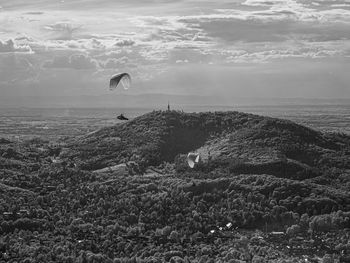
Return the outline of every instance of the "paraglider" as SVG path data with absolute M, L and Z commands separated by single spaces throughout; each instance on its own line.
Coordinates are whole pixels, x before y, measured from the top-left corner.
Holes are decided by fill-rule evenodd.
M 121 86 L 124 90 L 128 90 L 130 88 L 131 84 L 131 78 L 129 74 L 127 73 L 118 73 L 120 74 L 113 75 L 110 80 L 110 83 L 109 88 L 112 92 L 114 90 L 119 86 Z M 130 119 L 126 118 L 123 114 L 119 114 L 121 115 L 117 116 L 117 119 L 124 121 Z
M 187 158 L 187 162 L 190 168 L 194 168 L 195 165 L 198 164 L 199 160 L 199 155 L 198 153 L 194 153 L 190 152 L 189 154 L 188 152 Z
M 122 114 L 121 113 L 118 117 L 117 115 L 117 119 L 122 120 L 130 120 Z
M 121 74 L 117 74 L 111 77 L 110 82 L 109 90 L 114 90 L 119 86 L 121 86 L 124 90 L 128 90 L 130 88 L 131 84 L 131 78 L 129 74 L 127 73 L 119 73 Z

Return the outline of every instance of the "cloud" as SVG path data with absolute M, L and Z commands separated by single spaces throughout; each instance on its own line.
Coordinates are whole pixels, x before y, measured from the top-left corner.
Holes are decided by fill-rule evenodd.
M 13 39 L 9 39 L 5 41 L 1 41 L 0 39 L 0 53 L 5 53 L 18 52 L 33 53 L 33 52 L 29 45 L 17 45 Z
M 204 22 L 200 22 L 200 28 L 210 36 L 216 38 L 231 42 L 233 41 L 256 42 L 273 41 L 271 42 L 279 41 L 283 41 L 289 38 L 287 33 L 286 35 L 290 22 L 272 22 L 261 23 L 261 21 L 256 20 L 252 20 L 246 21 L 239 19 L 217 19 Z
M 43 66 L 47 68 L 62 68 L 62 69 L 66 68 L 70 68 L 80 70 L 96 69 L 97 65 L 96 66 L 96 61 L 85 55 L 81 54 L 74 54 L 70 56 L 57 56 L 53 58 L 55 59 L 48 61 L 46 61 Z
M 241 4 L 243 5 L 258 8 L 255 10 L 238 10 L 232 9 L 230 10 L 226 9 L 218 10 L 228 15 L 238 15 L 243 19 L 256 19 L 265 21 L 274 20 L 284 20 L 288 19 L 300 22 L 318 22 L 337 23 L 339 22 L 350 23 L 350 10 L 332 7 L 332 5 L 339 3 L 344 5 L 344 1 L 334 0 L 336 1 L 328 0 L 324 1 L 322 0 L 311 2 L 304 1 L 302 2 L 294 0 L 273 0 L 269 1 L 251 0 L 247 0 Z
M 340 51 L 332 50 L 325 50 L 316 48 L 308 47 L 297 49 L 273 50 L 269 50 L 257 52 L 247 52 L 243 50 L 239 50 L 231 52 L 231 55 L 226 58 L 226 62 L 239 63 L 261 63 L 272 62 L 273 60 L 277 60 L 297 58 L 301 58 L 306 59 L 304 58 L 316 59 L 329 57 L 333 57 L 337 55 L 341 55 Z
M 220 49 L 213 49 L 209 50 L 205 49 L 195 48 L 190 49 L 186 48 L 175 48 L 169 52 L 169 59 L 168 59 L 170 63 L 189 63 L 187 62 L 199 64 L 200 63 L 207 63 L 212 62 L 215 57 L 223 51 Z
M 288 0 L 265 0 L 267 1 L 261 0 L 247 0 L 243 2 L 242 5 L 252 6 L 265 7 L 269 7 L 277 5 L 283 6 L 281 5 L 287 5 L 294 8 L 300 5 L 296 2 L 298 1 Z
M 17 42 L 20 41 L 24 41 L 24 43 L 32 42 L 36 41 L 34 39 L 26 35 L 21 35 L 23 36 L 19 36 L 15 38 L 16 43 Z
M 350 39 L 350 31 L 348 30 L 350 23 L 325 23 L 303 22 L 298 22 L 291 20 L 287 20 L 277 21 L 273 20 L 269 21 L 251 20 L 231 19 L 215 19 L 207 21 L 197 22 L 198 27 L 202 29 L 204 34 L 219 41 L 223 41 L 229 43 L 241 41 L 242 42 L 279 42 L 288 41 L 292 39 L 299 39 L 300 41 L 307 42 L 322 41 L 324 42 L 338 40 Z
M 113 45 L 120 47 L 129 46 L 133 46 L 135 43 L 135 41 L 131 39 L 125 39 L 121 40 L 117 40 L 117 42 Z
M 32 15 L 43 15 L 44 13 L 45 12 L 37 11 L 29 11 L 31 12 L 26 12 L 23 14 Z
M 83 27 L 80 25 L 74 25 L 69 22 L 58 22 L 53 24 L 45 26 L 44 28 L 47 30 L 52 31 L 58 33 L 58 35 L 53 39 L 64 40 L 70 40 L 73 38 L 73 34 Z
M 49 25 L 46 26 L 45 29 L 55 31 L 70 31 L 68 32 L 74 31 L 80 28 L 82 26 L 77 26 L 70 24 L 72 23 L 64 22 L 57 22 L 57 23 Z
M 175 63 L 186 63 L 190 62 L 186 59 L 184 60 L 176 60 Z
M 117 68 L 124 67 L 129 61 L 128 57 L 124 57 L 126 56 L 119 58 L 110 58 L 105 61 L 101 63 L 103 68 L 109 69 L 113 69 Z

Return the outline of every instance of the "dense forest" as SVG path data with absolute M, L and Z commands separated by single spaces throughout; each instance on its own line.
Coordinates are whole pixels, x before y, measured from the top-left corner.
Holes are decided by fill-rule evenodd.
M 153 111 L 130 121 L 90 133 L 83 136 L 52 141 L 36 138 L 19 142 L 0 139 L 0 262 L 207 262 L 350 262 L 350 136 L 337 133 L 324 133 L 284 120 L 237 112 L 186 113 L 175 111 Z M 200 162 L 193 170 L 188 167 L 186 157 L 191 150 L 200 153 Z

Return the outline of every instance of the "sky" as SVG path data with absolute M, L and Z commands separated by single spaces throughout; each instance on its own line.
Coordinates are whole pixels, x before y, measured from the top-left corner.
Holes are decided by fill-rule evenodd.
M 0 100 L 22 98 L 28 96 L 57 97 L 110 96 L 108 87 L 110 76 L 120 72 L 129 72 L 132 77 L 132 87 L 128 90 L 117 90 L 115 94 L 160 94 L 219 96 L 230 98 L 350 98 L 350 0 L 229 0 L 211 1 L 187 0 L 10 0 L 0 0 Z

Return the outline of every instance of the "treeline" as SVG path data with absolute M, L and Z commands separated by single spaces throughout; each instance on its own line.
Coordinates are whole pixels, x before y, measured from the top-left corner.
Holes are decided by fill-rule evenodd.
M 138 177 L 111 177 L 106 185 L 95 174 L 71 168 L 51 170 L 47 167 L 39 175 L 43 189 L 31 192 L 18 192 L 15 196 L 7 195 L 0 204 L 1 226 L 3 249 L 10 258 L 14 257 L 51 260 L 86 260 L 90 257 L 102 260 L 129 262 L 125 258 L 133 258 L 139 262 L 150 262 L 155 258 L 162 260 L 178 259 L 180 263 L 186 258 L 192 262 L 196 259 L 207 258 L 206 262 L 213 258 L 221 259 L 224 263 L 229 256 L 238 259 L 242 257 L 254 258 L 253 247 L 257 246 L 249 237 L 247 241 L 237 241 L 237 247 L 232 256 L 228 251 L 220 253 L 220 246 L 224 247 L 229 244 L 229 240 L 244 240 L 244 235 L 234 229 L 259 229 L 263 232 L 268 231 L 285 231 L 291 237 L 301 233 L 310 232 L 334 231 L 350 227 L 349 214 L 349 193 L 301 182 L 261 175 L 244 175 L 215 179 L 194 179 L 185 175 L 181 178 L 169 177 L 148 178 Z M 10 245 L 15 238 L 18 243 L 16 250 Z M 167 251 L 178 251 L 171 258 Z M 39 253 L 50 248 L 56 248 L 50 252 Z M 242 250 L 241 242 L 246 243 L 246 248 Z M 278 258 L 284 256 L 274 250 Z M 262 254 L 266 259 L 270 253 Z M 332 243 L 333 248 L 340 243 Z

